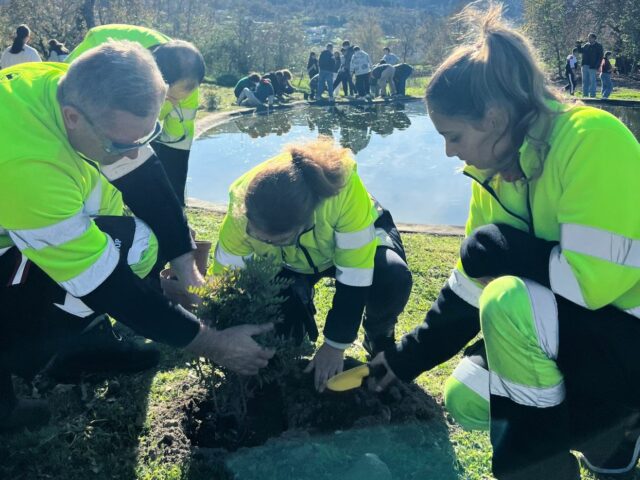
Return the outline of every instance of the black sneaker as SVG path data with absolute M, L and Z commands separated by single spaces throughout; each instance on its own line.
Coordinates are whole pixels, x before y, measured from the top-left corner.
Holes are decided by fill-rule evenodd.
M 636 416 L 633 425 L 624 425 L 609 432 L 601 445 L 611 445 L 611 449 L 603 448 L 594 448 L 590 450 L 585 450 L 581 452 L 581 459 L 589 470 L 595 473 L 606 475 L 623 475 L 632 471 L 635 467 L 638 461 L 640 454 L 640 416 Z
M 160 352 L 154 345 L 140 342 L 120 336 L 113 328 L 108 317 L 104 316 L 87 331 L 81 334 L 69 347 L 58 353 L 43 373 L 62 383 L 76 383 L 84 374 L 125 373 L 136 373 L 156 366 L 160 358 Z

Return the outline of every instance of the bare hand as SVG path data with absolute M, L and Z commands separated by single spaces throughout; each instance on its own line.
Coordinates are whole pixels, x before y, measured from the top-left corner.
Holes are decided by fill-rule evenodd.
M 188 253 L 176 258 L 170 262 L 172 272 L 177 280 L 177 286 L 178 291 L 188 298 L 188 303 L 194 305 L 199 305 L 203 299 L 198 296 L 189 292 L 189 287 L 199 287 L 204 285 L 205 281 L 198 269 L 195 262 L 195 258 L 192 252 Z
M 274 356 L 275 350 L 262 348 L 252 337 L 269 331 L 273 328 L 273 323 L 261 325 L 242 325 L 221 330 L 216 330 L 209 327 L 202 327 L 196 338 L 185 348 L 193 353 L 207 357 L 216 363 L 232 371 L 242 375 L 256 375 L 259 369 L 267 366 L 268 361 Z
M 383 365 L 386 369 L 386 374 L 381 378 L 376 378 L 370 375 L 367 380 L 367 385 L 368 389 L 373 391 L 380 392 L 384 390 L 388 385 L 397 379 L 396 375 L 394 374 L 386 360 L 384 352 L 381 352 L 369 363 L 371 368 L 377 365 Z
M 324 343 L 318 350 L 312 360 L 307 367 L 304 372 L 308 373 L 315 369 L 315 374 L 314 381 L 315 387 L 319 392 L 323 392 L 326 386 L 327 380 L 337 374 L 343 372 L 344 362 L 344 350 L 338 349 Z

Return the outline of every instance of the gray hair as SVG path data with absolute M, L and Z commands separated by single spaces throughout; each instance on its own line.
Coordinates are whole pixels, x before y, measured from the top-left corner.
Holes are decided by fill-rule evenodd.
M 80 55 L 71 65 L 66 73 L 60 81 L 57 94 L 59 103 L 63 106 L 73 106 L 81 110 L 92 122 L 104 124 L 104 118 L 108 118 L 109 112 L 116 110 L 125 111 L 139 117 L 146 117 L 150 115 L 158 115 L 167 91 L 167 87 L 151 53 L 137 43 L 125 41 L 110 41 Z

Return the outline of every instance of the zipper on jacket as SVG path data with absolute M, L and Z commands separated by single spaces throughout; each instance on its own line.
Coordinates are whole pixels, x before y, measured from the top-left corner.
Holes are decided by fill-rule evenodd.
M 305 247 L 301 245 L 301 236 L 313 230 L 316 225 L 312 225 L 312 226 L 300 233 L 297 238 L 295 246 L 300 249 L 303 253 L 307 262 L 312 269 L 315 275 L 319 275 L 319 271 L 314 263 L 309 252 Z M 287 264 L 286 259 L 285 250 L 284 252 L 284 247 L 281 247 L 281 256 L 285 265 Z
M 535 233 L 532 220 L 532 215 L 529 192 L 529 183 L 526 184 L 527 194 L 527 208 L 531 221 L 531 222 L 511 210 L 504 205 L 490 183 L 493 177 L 488 178 L 485 182 L 482 182 L 468 172 L 463 172 L 464 175 L 475 181 L 483 187 L 498 203 L 507 213 L 523 222 L 527 227 L 530 234 L 534 235 Z

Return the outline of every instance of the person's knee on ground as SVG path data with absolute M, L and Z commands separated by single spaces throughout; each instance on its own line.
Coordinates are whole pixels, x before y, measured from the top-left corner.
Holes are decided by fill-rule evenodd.
M 494 475 L 500 479 L 545 477 L 568 479 L 579 478 L 577 461 L 570 451 L 570 432 L 564 378 L 556 363 L 559 348 L 558 335 L 558 308 L 553 292 L 533 281 L 505 275 L 494 280 L 485 287 L 479 301 L 481 330 L 485 340 L 487 359 L 490 372 L 490 435 L 494 453 L 492 466 Z
M 467 350 L 475 348 L 479 350 L 476 354 L 466 351 L 465 355 L 452 374 L 445 382 L 444 391 L 444 397 L 445 407 L 453 419 L 466 430 L 475 430 L 488 431 L 490 426 L 489 391 L 489 373 L 484 356 L 483 342 L 479 341 Z

